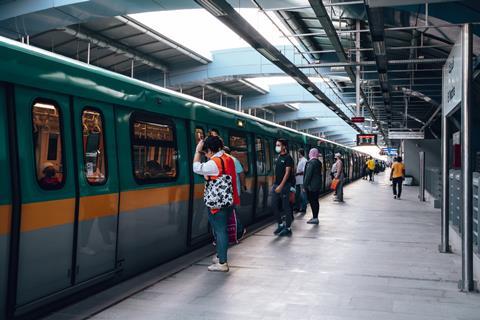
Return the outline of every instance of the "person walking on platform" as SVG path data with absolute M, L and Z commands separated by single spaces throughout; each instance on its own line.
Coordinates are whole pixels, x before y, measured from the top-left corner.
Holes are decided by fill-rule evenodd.
M 312 148 L 309 152 L 309 160 L 306 165 L 304 179 L 303 183 L 303 187 L 307 195 L 307 197 L 311 207 L 313 218 L 307 221 L 308 224 L 319 224 L 318 216 L 319 212 L 319 195 L 321 188 L 323 179 L 322 178 L 322 164 L 318 157 L 319 153 L 318 149 Z
M 303 149 L 299 149 L 298 152 L 299 158 L 296 170 L 295 179 L 295 189 L 296 187 L 295 196 L 295 202 L 294 211 L 305 213 L 307 205 L 307 198 L 303 186 L 305 166 L 306 166 L 307 160 L 304 155 L 305 153 Z
M 344 167 L 343 162 L 341 158 L 341 154 L 336 152 L 335 157 L 336 161 L 334 165 L 336 170 L 335 174 L 334 179 L 338 179 L 338 183 L 336 189 L 336 198 L 333 200 L 336 202 L 343 202 L 343 194 L 344 174 Z
M 216 241 L 216 257 L 212 260 L 213 264 L 208 267 L 209 271 L 229 272 L 229 267 L 227 262 L 228 240 L 227 224 L 230 215 L 232 214 L 233 206 L 240 204 L 237 187 L 235 165 L 234 160 L 223 151 L 224 146 L 222 140 L 217 136 L 209 136 L 204 140 L 200 140 L 196 148 L 193 163 L 193 169 L 194 173 L 204 176 L 207 180 L 205 188 L 204 200 L 206 205 L 209 209 L 209 221 L 214 233 Z M 204 153 L 209 160 L 201 164 L 201 153 Z
M 272 190 L 272 196 L 273 210 L 278 224 L 277 228 L 274 232 L 275 235 L 284 236 L 290 236 L 292 233 L 291 229 L 292 217 L 293 217 L 291 207 L 289 201 L 289 196 L 291 185 L 290 175 L 291 176 L 294 163 L 293 159 L 288 152 L 288 145 L 285 139 L 280 138 L 276 142 L 275 152 L 279 154 L 275 164 L 275 171 L 274 184 Z M 283 223 L 283 217 L 285 217 L 285 223 Z
M 402 189 L 402 185 L 404 180 L 405 174 L 405 167 L 403 163 L 402 162 L 402 158 L 403 157 L 399 156 L 395 159 L 395 161 L 392 165 L 390 176 L 390 180 L 392 181 L 393 189 L 394 199 L 400 199 L 401 197 Z
M 371 156 L 370 156 L 368 161 L 366 163 L 368 171 L 369 181 L 374 181 L 374 180 L 375 162 Z

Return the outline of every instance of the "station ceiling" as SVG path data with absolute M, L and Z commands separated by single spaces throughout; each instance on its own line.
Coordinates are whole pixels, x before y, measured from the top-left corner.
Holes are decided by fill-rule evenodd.
M 287 101 L 259 107 L 254 113 L 290 120 L 282 124 L 321 134 L 332 131 L 321 120 L 328 110 L 343 119 L 344 127 L 335 129 L 346 134 L 336 138 L 351 145 L 355 132 L 373 131 L 384 137 L 385 143 L 396 144 L 386 138 L 389 129 L 424 130 L 427 137 L 436 138 L 440 132 L 439 113 L 442 89 L 442 67 L 458 35 L 461 23 L 474 23 L 474 56 L 480 52 L 478 41 L 480 14 L 480 1 L 463 1 L 430 0 L 428 4 L 418 0 L 326 0 L 266 0 L 246 1 L 204 0 L 190 1 L 168 0 L 109 1 L 103 0 L 87 1 L 63 0 L 60 5 L 51 1 L 37 0 L 34 5 L 28 0 L 11 1 L 0 1 L 0 34 L 19 40 L 28 41 L 33 45 L 128 75 L 138 76 L 169 87 L 168 75 L 181 69 L 185 73 L 212 64 L 212 57 L 203 56 L 129 17 L 130 13 L 198 8 L 202 7 L 234 31 L 281 72 L 292 76 L 300 86 L 318 102 L 319 119 L 302 119 L 300 107 Z M 235 108 L 241 108 L 241 100 L 269 94 L 268 88 L 263 88 L 241 77 L 206 78 L 195 85 L 176 84 L 170 88 Z M 233 9 L 239 8 L 256 8 L 271 18 L 274 14 L 289 33 L 284 35 L 292 41 L 292 47 L 296 54 L 305 58 L 302 63 L 292 61 L 276 48 Z M 372 127 L 353 124 L 350 120 L 352 115 L 348 108 L 340 108 L 340 103 L 350 108 L 355 98 L 355 84 L 358 73 L 360 77 L 363 113 L 372 123 Z M 324 78 L 330 89 L 318 86 L 307 77 L 313 73 Z M 338 95 L 342 102 L 331 98 Z M 360 47 L 356 48 L 357 33 Z M 309 126 L 318 124 L 318 128 Z

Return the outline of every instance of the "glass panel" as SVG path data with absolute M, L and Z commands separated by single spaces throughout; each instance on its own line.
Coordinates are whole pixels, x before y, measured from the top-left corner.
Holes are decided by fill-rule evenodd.
M 167 123 L 162 123 L 135 121 L 134 123 L 133 154 L 134 174 L 137 179 L 144 181 L 148 181 L 162 179 L 174 179 L 177 175 L 176 153 L 174 139 L 174 130 L 173 126 Z
M 201 128 L 196 128 L 195 131 L 195 140 L 196 144 L 198 144 L 200 140 L 204 139 L 205 137 L 204 130 Z
M 265 148 L 266 166 L 267 173 L 271 171 L 272 166 L 271 161 L 271 145 L 269 141 L 268 140 L 264 140 Z
M 265 155 L 264 151 L 263 144 L 262 140 L 260 138 L 256 138 L 255 146 L 256 154 L 257 162 L 256 160 L 257 172 L 259 174 L 264 174 L 265 172 Z
M 240 161 L 243 167 L 245 174 L 248 174 L 249 170 L 248 159 L 247 137 L 232 136 L 231 134 L 229 142 L 230 142 L 230 144 L 231 154 Z
M 106 183 L 106 165 L 105 146 L 104 139 L 103 118 L 100 112 L 88 109 L 83 111 L 82 116 L 83 139 L 85 175 L 88 183 L 93 185 Z
M 45 102 L 36 102 L 33 106 L 32 110 L 33 128 L 33 134 L 35 150 L 35 163 L 38 183 L 44 189 L 49 190 L 60 189 L 64 180 L 62 152 L 62 141 L 60 119 L 60 113 L 58 107 L 51 103 Z

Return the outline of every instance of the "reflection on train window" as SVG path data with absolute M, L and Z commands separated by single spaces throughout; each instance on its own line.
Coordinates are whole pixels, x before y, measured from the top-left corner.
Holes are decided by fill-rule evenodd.
M 266 140 L 264 140 L 265 149 L 266 165 L 266 172 L 268 173 L 270 172 L 272 167 L 271 160 L 272 154 L 271 149 L 271 145 L 270 141 Z
M 100 112 L 93 110 L 87 109 L 82 112 L 83 143 L 85 174 L 87 180 L 89 184 L 96 185 L 105 183 L 107 178 L 106 175 L 106 162 L 104 138 L 103 118 Z
M 198 144 L 200 140 L 204 139 L 205 137 L 204 131 L 203 128 L 198 128 L 198 126 L 195 130 L 195 140 L 196 144 Z
M 263 146 L 263 142 L 260 138 L 256 138 L 255 143 L 256 158 L 257 174 L 264 174 L 265 172 L 265 155 Z
M 136 179 L 145 182 L 155 182 L 159 180 L 172 179 L 177 176 L 177 167 L 175 145 L 174 129 L 170 122 L 164 121 L 154 122 L 134 121 L 133 126 L 134 133 L 133 136 L 133 150 L 134 172 Z
M 34 103 L 32 110 L 33 128 L 33 133 L 35 152 L 35 160 L 37 179 L 39 184 L 43 189 L 52 190 L 58 189 L 62 187 L 64 179 L 62 152 L 62 138 L 60 121 L 61 115 L 57 106 L 49 102 L 39 102 Z
M 238 159 L 242 165 L 242 166 L 246 175 L 249 171 L 248 158 L 248 153 L 247 138 L 245 137 L 240 136 L 230 135 L 229 146 L 231 150 L 231 155 Z

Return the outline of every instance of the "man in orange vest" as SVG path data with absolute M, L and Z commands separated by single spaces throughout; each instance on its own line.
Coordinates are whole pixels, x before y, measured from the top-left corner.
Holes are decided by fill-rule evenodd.
M 201 140 L 197 146 L 193 161 L 193 171 L 211 181 L 217 179 L 223 175 L 227 175 L 231 177 L 233 196 L 233 202 L 231 206 L 220 208 L 209 208 L 209 220 L 216 239 L 216 250 L 217 254 L 208 268 L 209 271 L 229 272 L 229 269 L 227 261 L 228 239 L 227 225 L 229 216 L 232 214 L 233 206 L 240 204 L 237 187 L 235 164 L 232 158 L 225 153 L 223 149 L 224 148 L 223 141 L 217 136 L 208 136 L 205 140 Z M 206 163 L 201 163 L 201 152 L 209 159 Z

